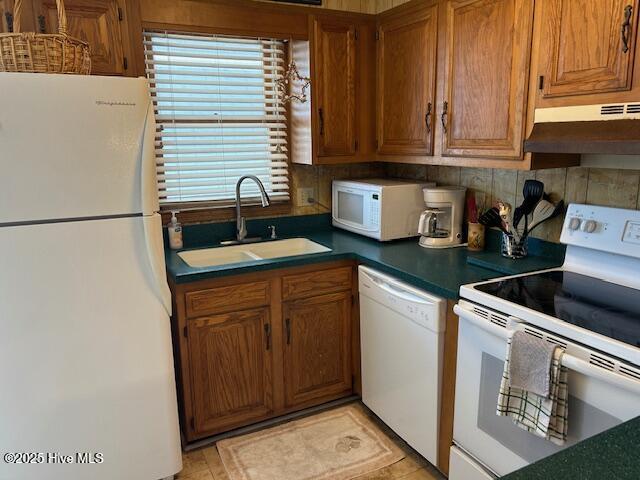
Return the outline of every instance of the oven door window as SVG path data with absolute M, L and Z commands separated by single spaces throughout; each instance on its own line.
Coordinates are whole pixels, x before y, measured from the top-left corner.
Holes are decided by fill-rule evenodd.
M 364 225 L 364 194 L 359 194 L 351 193 L 344 191 L 338 191 L 338 217 L 340 220 L 359 225 Z

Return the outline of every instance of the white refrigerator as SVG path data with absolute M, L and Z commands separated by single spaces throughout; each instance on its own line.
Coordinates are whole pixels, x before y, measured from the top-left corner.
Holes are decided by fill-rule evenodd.
M 0 480 L 155 480 L 171 476 L 182 469 L 170 325 L 171 300 L 166 278 L 154 159 L 155 127 L 147 80 L 100 77 L 0 73 L 0 306 L 0 455 Z

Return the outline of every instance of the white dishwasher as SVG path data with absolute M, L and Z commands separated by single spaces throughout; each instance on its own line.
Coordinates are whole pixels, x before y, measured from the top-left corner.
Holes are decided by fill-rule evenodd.
M 362 382 L 362 402 L 410 445 L 435 466 L 437 459 L 443 346 L 445 323 L 446 300 L 424 292 L 368 267 L 359 266 Z

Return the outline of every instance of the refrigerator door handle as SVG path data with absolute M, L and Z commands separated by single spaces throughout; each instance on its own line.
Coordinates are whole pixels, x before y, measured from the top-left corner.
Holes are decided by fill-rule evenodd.
M 159 211 L 160 208 L 158 194 L 156 166 L 155 149 L 156 127 L 153 105 L 149 96 L 149 101 L 143 134 L 141 150 L 140 167 L 140 177 L 141 187 L 140 191 L 141 199 L 141 209 L 143 215 L 151 215 Z
M 168 315 L 171 316 L 172 312 L 172 306 L 171 293 L 166 280 L 166 276 L 164 258 L 164 247 L 161 232 L 156 232 L 151 227 L 160 215 L 158 214 L 143 220 L 145 241 L 147 254 L 154 280 L 154 287 L 157 296 L 163 305 Z

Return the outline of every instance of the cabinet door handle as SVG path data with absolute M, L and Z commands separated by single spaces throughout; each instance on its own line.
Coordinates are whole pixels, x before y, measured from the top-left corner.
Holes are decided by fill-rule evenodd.
M 622 45 L 622 49 L 623 53 L 627 53 L 629 50 L 629 42 L 631 30 L 632 5 L 627 5 L 624 10 L 624 19 L 621 28 Z
M 13 14 L 7 11 L 6 13 L 5 11 L 5 16 L 7 27 L 9 33 L 13 33 L 14 29 L 13 20 Z
M 448 107 L 448 103 L 446 100 L 443 105 L 443 110 L 441 116 L 441 121 L 443 129 L 443 131 L 446 135 L 447 131 L 447 123 Z
M 287 345 L 289 345 L 291 342 L 291 323 L 289 318 L 286 318 L 285 320 L 286 340 Z
M 266 342 L 266 351 L 270 350 L 271 346 L 271 325 L 269 324 L 265 324 L 264 327 Z
M 318 111 L 319 119 L 319 133 L 321 136 L 324 135 L 324 122 L 323 109 L 321 108 L 320 107 Z
M 427 133 L 431 133 L 431 122 L 432 108 L 432 104 L 430 101 L 427 106 L 427 111 L 425 115 L 425 124 L 427 132 Z
M 40 33 L 45 34 L 46 32 L 46 19 L 44 15 L 39 15 L 38 18 L 39 29 Z

